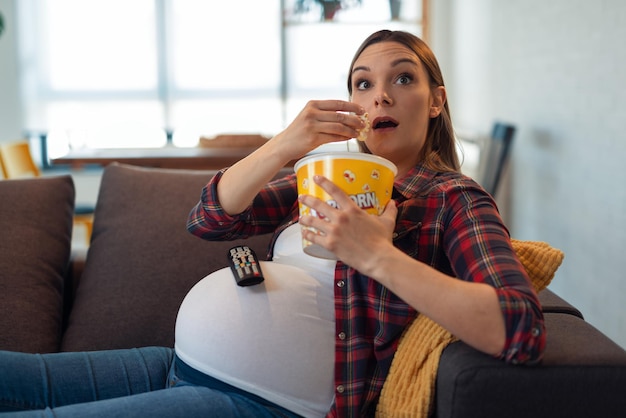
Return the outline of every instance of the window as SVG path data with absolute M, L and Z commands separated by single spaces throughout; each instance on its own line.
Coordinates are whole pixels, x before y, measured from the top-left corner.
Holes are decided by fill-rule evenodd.
M 271 135 L 283 129 L 308 100 L 315 98 L 347 98 L 346 82 L 348 65 L 356 48 L 369 33 L 382 28 L 401 29 L 422 35 L 422 0 L 343 0 L 331 18 L 324 18 L 321 0 L 241 0 L 236 2 L 204 0 L 22 0 L 17 4 L 20 17 L 20 47 L 26 122 L 28 131 L 47 133 L 50 158 L 75 147 L 130 147 L 163 146 L 170 140 L 180 146 L 194 146 L 200 136 L 224 133 L 260 133 Z M 391 3 L 401 3 L 401 15 L 392 19 Z

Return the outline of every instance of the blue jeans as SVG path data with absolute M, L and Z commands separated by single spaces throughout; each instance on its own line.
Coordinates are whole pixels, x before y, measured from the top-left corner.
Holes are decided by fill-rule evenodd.
M 262 399 L 219 382 L 190 368 L 177 360 L 172 349 L 161 347 L 148 347 L 135 349 L 72 353 L 34 354 L 0 351 L 0 416 L 8 418 L 56 417 L 60 418 L 79 417 L 166 417 L 170 418 L 219 417 L 230 418 L 243 417 L 297 417 L 292 413 Z M 180 366 L 187 367 L 179 376 Z M 191 382 L 184 378 L 191 375 Z

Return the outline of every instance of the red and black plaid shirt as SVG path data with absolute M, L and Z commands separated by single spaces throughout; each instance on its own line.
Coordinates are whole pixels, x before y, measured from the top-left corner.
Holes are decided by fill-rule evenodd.
M 545 344 L 545 330 L 540 305 L 523 267 L 512 249 L 508 231 L 503 223 L 492 198 L 471 179 L 460 174 L 433 172 L 418 164 L 405 177 L 395 181 L 393 199 L 397 202 L 398 216 L 394 236 L 394 245 L 411 256 L 449 275 L 467 281 L 488 283 L 496 289 L 506 324 L 506 344 L 499 357 L 510 363 L 534 362 L 540 360 Z M 335 403 L 328 417 L 373 416 L 378 399 L 403 330 L 416 315 L 416 311 L 380 284 L 339 261 L 335 271 L 335 307 L 336 329 L 335 372 Z M 208 240 L 227 240 L 274 232 L 274 239 L 267 255 L 271 258 L 274 241 L 280 232 L 298 220 L 297 194 L 295 174 L 269 184 L 258 194 L 249 208 L 239 215 L 231 216 L 225 213 L 218 202 L 216 186 L 221 176 L 220 171 L 203 190 L 201 200 L 189 215 L 188 228 L 193 234 Z

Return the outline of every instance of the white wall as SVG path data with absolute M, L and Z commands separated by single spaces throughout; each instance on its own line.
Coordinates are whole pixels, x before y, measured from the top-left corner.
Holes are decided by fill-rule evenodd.
M 626 114 L 626 49 L 623 45 L 626 34 L 626 2 L 619 0 L 432 0 L 433 28 L 431 43 L 444 68 L 455 125 L 463 129 L 488 131 L 494 119 L 503 119 L 516 123 L 518 127 L 510 176 L 510 201 L 506 205 L 506 218 L 514 238 L 545 241 L 563 250 L 566 257 L 550 288 L 581 309 L 586 319 L 622 346 L 626 348 L 626 275 L 624 266 L 626 247 L 626 171 L 623 166 L 626 155 L 626 131 L 623 126 Z
M 506 218 L 514 238 L 546 241 L 566 252 L 566 258 L 550 288 L 580 308 L 587 320 L 626 348 L 626 312 L 623 305 L 626 294 L 626 278 L 623 263 L 626 258 L 626 174 L 622 167 L 626 154 L 626 130 L 622 127 L 626 113 L 626 49 L 622 45 L 626 35 L 626 2 L 619 0 L 431 0 L 432 29 L 430 41 L 444 71 L 455 124 L 459 129 L 488 132 L 494 119 L 503 119 L 516 123 L 518 128 L 510 176 L 510 202 L 499 202 L 506 210 Z M 6 19 L 6 31 L 0 38 L 0 142 L 22 135 L 14 25 L 15 0 L 0 0 L 0 8 Z M 97 177 L 84 183 L 75 175 L 79 198 L 95 196 Z
M 5 29 L 0 38 L 0 141 L 7 141 L 19 139 L 22 134 L 22 114 L 20 102 L 16 40 L 15 19 L 15 5 L 14 0 L 0 0 L 0 11 L 4 17 Z

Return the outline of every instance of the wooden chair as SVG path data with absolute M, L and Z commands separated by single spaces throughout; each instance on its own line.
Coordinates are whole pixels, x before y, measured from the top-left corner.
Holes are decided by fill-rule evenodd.
M 29 143 L 25 141 L 16 141 L 18 142 L 4 143 L 0 144 L 0 157 L 4 171 L 5 178 L 9 179 L 22 178 L 39 177 L 41 173 L 31 156 Z
M 484 158 L 481 158 L 482 172 L 480 183 L 485 189 L 489 193 L 495 198 L 503 172 L 508 163 L 512 143 L 516 129 L 513 125 L 498 122 L 494 124 L 492 132 L 484 151 Z
M 0 180 L 6 178 L 6 173 L 5 175 L 4 167 L 2 162 L 1 155 L 0 156 Z
M 0 143 L 0 165 L 5 179 L 9 179 L 32 178 L 41 176 L 41 172 L 32 157 L 29 142 L 24 140 L 5 143 Z M 92 206 L 80 205 L 76 205 L 74 213 L 74 224 L 81 225 L 85 228 L 87 242 L 90 242 L 93 225 L 94 208 Z

